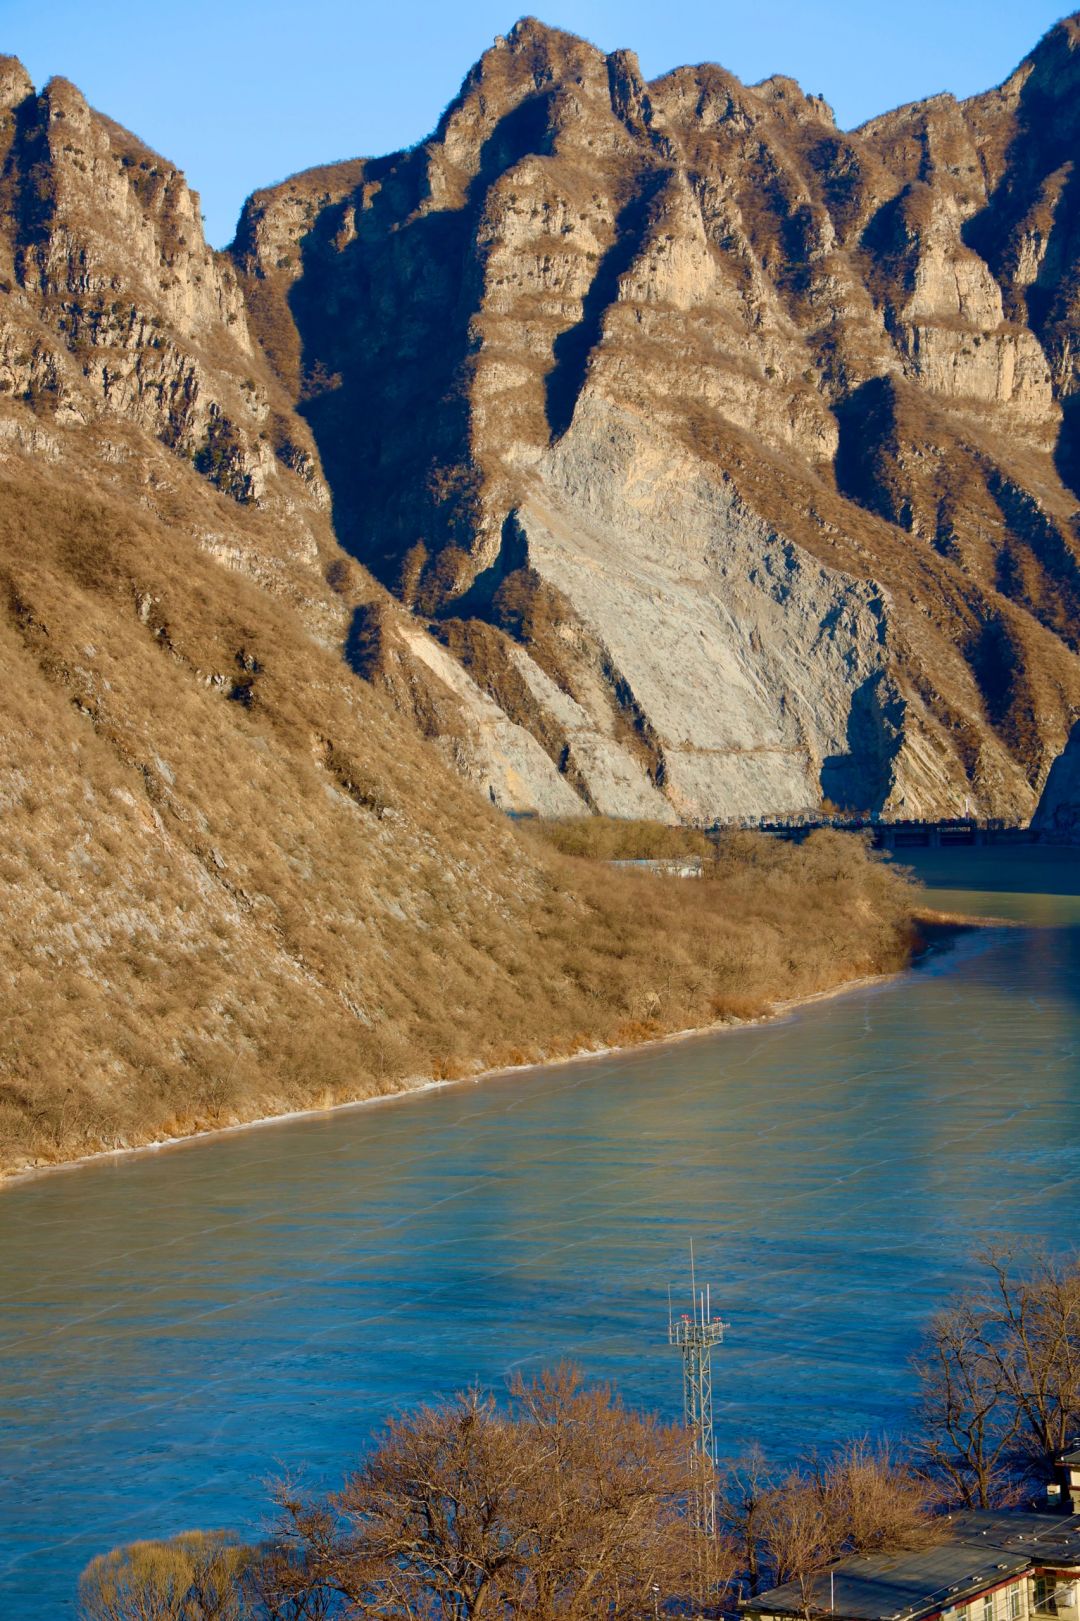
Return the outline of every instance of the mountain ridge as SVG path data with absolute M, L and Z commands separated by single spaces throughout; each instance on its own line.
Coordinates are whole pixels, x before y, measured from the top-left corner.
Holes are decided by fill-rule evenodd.
M 1076 713 L 1076 509 L 1071 436 L 1076 309 L 1071 188 L 1051 166 L 1074 133 L 1075 16 L 1056 26 L 999 88 L 961 102 L 945 95 L 894 110 L 845 135 L 824 103 L 779 76 L 748 90 L 720 67 L 678 68 L 646 85 L 631 52 L 610 53 L 527 18 L 482 56 L 426 141 L 402 153 L 299 175 L 248 200 L 232 251 L 267 351 L 290 349 L 287 383 L 314 432 L 333 493 L 338 536 L 443 646 L 410 655 L 392 615 L 366 630 L 370 665 L 407 706 L 451 655 L 462 727 L 481 726 L 477 690 L 544 751 L 552 770 L 511 770 L 480 742 L 459 764 L 508 809 L 578 807 L 701 821 L 804 811 L 827 799 L 888 814 L 1029 816 Z M 765 537 L 820 592 L 781 633 L 799 643 L 795 669 L 758 652 L 772 605 L 754 600 Z M 628 587 L 625 491 L 644 487 L 633 466 L 659 443 L 697 493 L 687 512 L 655 485 L 652 553 L 631 549 L 640 588 Z M 727 572 L 707 569 L 690 602 L 671 594 L 690 553 L 726 532 Z M 839 637 L 821 627 L 850 619 L 865 586 L 886 602 L 884 657 L 868 629 Z M 743 640 L 712 628 L 728 612 L 737 575 Z M 1053 114 L 1033 136 L 1025 108 L 1050 96 Z M 1017 316 L 1035 283 L 1038 330 Z M 665 592 L 669 611 L 658 624 L 647 602 Z M 702 727 L 703 707 L 720 702 L 729 712 Z M 687 659 L 682 695 L 669 677 Z

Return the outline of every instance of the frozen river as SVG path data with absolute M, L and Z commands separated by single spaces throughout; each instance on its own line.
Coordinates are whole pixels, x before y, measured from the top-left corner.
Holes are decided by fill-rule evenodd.
M 506 1078 L 79 1169 L 17 1186 L 0 1196 L 0 1612 L 7 1621 L 47 1621 L 72 1614 L 76 1573 L 92 1554 L 119 1542 L 219 1524 L 258 1531 L 269 1475 L 302 1465 L 314 1480 L 335 1480 L 386 1412 L 418 1400 L 569 1356 L 640 1403 L 677 1415 L 680 1371 L 666 1344 L 666 1287 L 684 1280 L 689 1237 L 731 1331 L 714 1364 L 720 1451 L 756 1435 L 773 1451 L 850 1433 L 902 1428 L 911 1386 L 905 1363 L 927 1314 L 970 1274 L 973 1252 L 990 1237 L 1038 1237 L 1069 1247 L 1080 1225 L 1080 863 L 1040 850 L 946 852 L 922 859 L 942 904 L 1015 917 L 1030 926 L 967 935 L 896 982 L 816 1005 L 773 1025 Z

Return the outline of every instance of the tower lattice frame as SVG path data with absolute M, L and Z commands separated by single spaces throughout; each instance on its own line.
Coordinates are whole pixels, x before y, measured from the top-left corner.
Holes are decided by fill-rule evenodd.
M 693 1275 L 693 1261 L 691 1252 L 692 1313 L 673 1316 L 669 1307 L 669 1343 L 680 1350 L 683 1364 L 684 1421 L 690 1436 L 690 1456 L 691 1516 L 693 1529 L 710 1537 L 715 1535 L 716 1524 L 715 1460 L 713 1435 L 712 1352 L 714 1346 L 723 1343 L 725 1323 L 711 1315 L 710 1289 L 698 1291 Z

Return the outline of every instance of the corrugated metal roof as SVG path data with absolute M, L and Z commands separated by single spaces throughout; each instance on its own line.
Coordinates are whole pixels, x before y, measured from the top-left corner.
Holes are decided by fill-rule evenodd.
M 910 1621 L 971 1600 L 980 1592 L 1016 1578 L 1034 1564 L 1080 1568 L 1080 1517 L 1021 1512 L 969 1511 L 940 1522 L 943 1539 L 919 1550 L 856 1557 L 839 1562 L 829 1570 L 816 1577 L 810 1602 L 813 1609 L 828 1612 L 832 1603 L 836 1615 L 851 1621 Z M 805 1600 L 798 1582 L 789 1583 L 745 1602 L 743 1607 L 749 1614 L 802 1615 Z

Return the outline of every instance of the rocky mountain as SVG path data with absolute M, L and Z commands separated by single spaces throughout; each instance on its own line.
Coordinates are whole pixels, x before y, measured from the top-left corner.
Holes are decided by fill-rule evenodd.
M 348 659 L 499 806 L 564 814 L 590 810 L 702 823 L 834 805 L 909 817 L 975 812 L 1026 820 L 1080 709 L 1080 181 L 1080 14 L 1057 25 L 1001 87 L 962 103 L 942 94 L 842 132 L 825 102 L 781 77 L 748 88 L 718 66 L 686 67 L 646 83 L 631 51 L 610 54 L 526 18 L 482 57 L 428 140 L 408 152 L 306 172 L 250 198 L 220 280 L 219 320 L 241 308 L 274 376 L 251 363 L 279 457 L 326 479 L 337 539 L 385 588 L 349 598 Z M 186 442 L 206 461 L 211 430 L 226 479 L 298 484 L 251 455 L 249 417 L 231 393 L 217 417 L 192 421 Z
M 574 870 L 476 795 L 438 752 L 470 765 L 481 744 L 579 805 L 540 742 L 479 689 L 458 659 L 337 543 L 337 506 L 310 423 L 293 408 L 287 342 L 269 357 L 260 337 L 274 308 L 204 241 L 197 198 L 177 171 L 56 79 L 37 94 L 17 62 L 0 59 L 0 873 L 0 1175 L 16 1167 L 393 1090 L 418 1077 L 444 1077 L 682 1028 L 904 961 L 910 903 L 903 884 L 853 851 L 773 852 L 676 897 L 662 880 Z M 356 673 L 385 663 L 397 638 L 402 672 L 389 691 Z

